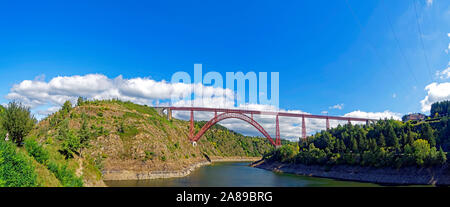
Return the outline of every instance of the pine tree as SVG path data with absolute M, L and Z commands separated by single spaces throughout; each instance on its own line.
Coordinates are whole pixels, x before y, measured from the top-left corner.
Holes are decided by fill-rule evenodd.
M 412 144 L 414 141 L 414 137 L 412 132 L 410 130 L 407 135 L 407 144 L 412 145 Z
M 421 138 L 428 141 L 431 147 L 432 147 L 436 146 L 436 140 L 434 135 L 433 130 L 430 125 L 429 123 L 425 123 L 422 128 L 422 134 Z
M 378 141 L 378 145 L 381 147 L 385 147 L 386 145 L 385 138 L 383 134 L 384 133 L 380 133 Z
M 438 159 L 440 164 L 445 164 L 445 163 L 447 159 L 446 154 L 443 150 L 441 146 L 438 154 Z
M 352 148 L 351 148 L 353 152 L 358 152 L 358 144 L 355 138 L 352 137 L 351 140 Z
M 398 139 L 396 135 L 395 131 L 392 125 L 389 123 L 387 127 L 387 132 L 386 141 L 388 146 L 391 146 L 398 147 Z
M 82 147 L 86 147 L 86 146 L 88 143 L 89 137 L 90 139 L 90 134 L 87 122 L 86 118 L 85 120 L 84 118 L 82 124 L 78 133 L 79 134 L 80 142 L 80 143 Z
M 84 98 L 80 97 L 78 97 L 77 102 L 77 106 L 82 106 L 84 103 Z

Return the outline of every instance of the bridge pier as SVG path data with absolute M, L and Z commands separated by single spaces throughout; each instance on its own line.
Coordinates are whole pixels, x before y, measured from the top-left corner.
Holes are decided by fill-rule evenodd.
M 306 125 L 305 118 L 306 117 L 302 116 L 302 138 L 305 139 L 306 139 Z
M 168 108 L 167 109 L 167 119 L 170 120 L 172 119 L 172 109 Z
M 194 139 L 194 113 L 192 109 L 190 112 L 190 133 L 189 137 L 191 141 Z
M 172 118 L 172 109 L 168 107 L 153 107 L 160 116 L 164 116 L 169 120 L 173 119 Z M 164 114 L 164 112 L 165 110 L 167 114 Z
M 280 131 L 279 124 L 279 117 L 277 114 L 276 119 L 276 138 L 275 142 L 276 146 L 281 145 Z
M 329 119 L 327 116 L 326 121 L 326 129 L 329 130 L 330 128 Z

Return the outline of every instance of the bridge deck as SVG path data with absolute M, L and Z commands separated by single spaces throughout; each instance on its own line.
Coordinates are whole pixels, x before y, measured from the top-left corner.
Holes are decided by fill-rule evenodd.
M 364 118 L 352 117 L 328 116 L 326 115 L 315 115 L 303 113 L 278 112 L 268 111 L 249 110 L 241 109 L 230 109 L 218 108 L 198 107 L 160 107 L 178 111 L 193 111 L 216 112 L 239 113 L 247 114 L 260 115 L 269 115 L 289 117 L 302 117 L 306 118 L 325 119 L 333 120 L 352 121 L 378 121 L 375 119 Z

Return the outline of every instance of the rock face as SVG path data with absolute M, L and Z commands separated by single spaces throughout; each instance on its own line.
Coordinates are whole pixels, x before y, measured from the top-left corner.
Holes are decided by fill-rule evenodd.
M 202 166 L 210 164 L 210 162 L 206 161 L 194 164 L 189 167 L 182 170 L 176 171 L 159 171 L 141 172 L 137 172 L 124 170 L 120 171 L 106 171 L 102 172 L 104 180 L 145 180 L 165 178 L 170 178 L 183 177 L 188 175 L 194 170 Z
M 198 168 L 203 166 L 208 165 L 214 162 L 239 162 L 246 161 L 251 162 L 260 159 L 256 157 L 223 157 L 225 158 L 217 157 L 213 157 L 210 162 L 206 160 L 191 165 L 188 167 L 181 170 L 171 171 L 143 171 L 117 170 L 115 171 L 111 170 L 102 172 L 104 181 L 115 180 L 145 180 L 165 178 L 171 178 L 184 177 L 188 175 L 193 171 Z
M 448 165 L 440 167 L 421 168 L 413 167 L 407 167 L 398 169 L 390 168 L 378 168 L 354 166 L 348 166 L 342 165 L 329 167 L 325 166 L 311 165 L 311 166 L 300 164 L 288 164 L 276 162 L 271 162 L 261 161 L 252 166 L 259 168 L 274 171 L 309 176 L 347 180 L 385 184 L 408 185 L 450 185 L 450 169 Z

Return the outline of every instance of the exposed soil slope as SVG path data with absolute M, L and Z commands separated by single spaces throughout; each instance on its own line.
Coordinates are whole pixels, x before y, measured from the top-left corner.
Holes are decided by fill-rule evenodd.
M 84 122 L 87 123 L 89 134 L 88 145 L 77 152 L 74 157 L 68 159 L 77 174 L 83 176 L 84 182 L 94 186 L 99 185 L 99 172 L 128 172 L 147 173 L 153 171 L 182 171 L 207 160 L 207 157 L 217 159 L 229 157 L 237 158 L 254 157 L 259 157 L 272 148 L 265 138 L 245 137 L 220 126 L 214 126 L 200 139 L 197 146 L 193 147 L 188 138 L 189 130 L 189 122 L 176 119 L 168 120 L 156 112 L 153 108 L 132 103 L 114 100 L 112 101 L 88 101 L 66 111 L 62 110 L 53 114 L 40 122 L 35 130 L 30 134 L 47 148 L 55 152 L 60 151 L 64 141 L 59 138 L 60 131 L 67 127 L 70 134 L 78 134 Z M 204 122 L 196 122 L 196 131 L 200 129 Z

